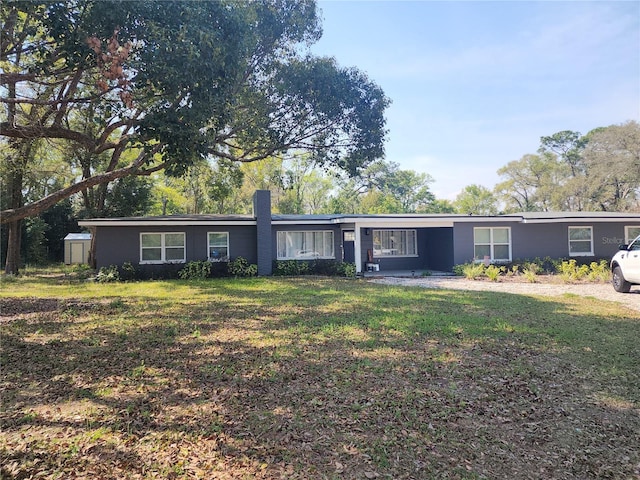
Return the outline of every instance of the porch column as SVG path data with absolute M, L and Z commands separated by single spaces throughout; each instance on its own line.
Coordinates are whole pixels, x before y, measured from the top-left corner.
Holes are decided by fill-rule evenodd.
M 361 244 L 361 229 L 357 222 L 354 229 L 355 234 L 354 253 L 356 268 L 357 273 L 363 273 L 362 265 Z

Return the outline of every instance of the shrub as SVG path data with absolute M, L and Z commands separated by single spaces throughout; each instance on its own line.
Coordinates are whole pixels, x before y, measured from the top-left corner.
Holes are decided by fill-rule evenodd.
M 96 281 L 100 283 L 105 283 L 116 282 L 120 280 L 120 274 L 117 265 L 110 265 L 107 267 L 102 267 L 100 268 L 96 277 Z
M 590 262 L 590 271 L 588 275 L 589 280 L 597 282 L 608 282 L 610 279 L 611 273 L 608 260 L 601 260 L 598 262 Z
M 522 274 L 527 281 L 534 284 L 537 280 L 537 276 L 541 269 L 539 264 L 532 262 L 525 264 L 525 265 L 522 271 Z
M 463 276 L 468 279 L 476 279 L 480 277 L 484 274 L 485 266 L 481 263 L 471 262 L 454 267 L 454 272 L 458 275 Z
M 309 268 L 309 263 L 304 261 L 288 260 L 274 260 L 274 266 L 273 271 L 274 275 L 283 276 L 294 276 L 308 274 L 310 269 Z
M 178 273 L 178 278 L 186 280 L 195 280 L 204 279 L 210 276 L 211 270 L 211 263 L 206 260 L 201 261 L 192 261 L 187 263 Z
M 485 268 L 484 273 L 490 280 L 495 282 L 499 279 L 498 278 L 503 270 L 503 268 L 495 265 L 490 265 Z
M 76 278 L 81 280 L 85 280 L 91 277 L 93 270 L 88 264 L 74 264 L 71 268 L 71 272 Z
M 247 260 L 240 256 L 228 263 L 228 273 L 233 276 L 238 277 L 252 277 L 257 275 L 257 265 L 253 264 L 249 264 Z
M 356 263 L 342 262 L 338 264 L 339 270 L 339 275 L 349 278 L 355 278 L 357 273 L 356 267 Z
M 137 272 L 135 267 L 129 262 L 125 262 L 122 266 L 120 270 L 120 279 L 123 281 L 131 281 L 137 279 Z

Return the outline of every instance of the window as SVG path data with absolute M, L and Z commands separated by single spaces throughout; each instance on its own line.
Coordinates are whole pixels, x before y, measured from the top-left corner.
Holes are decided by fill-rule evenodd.
M 640 236 L 640 226 L 626 226 L 625 229 L 625 244 L 630 244 L 639 234 Z
M 487 259 L 496 262 L 506 262 L 511 261 L 511 252 L 510 227 L 482 227 L 480 228 L 474 228 L 474 258 L 479 261 Z
M 140 263 L 177 263 L 185 261 L 185 234 L 181 232 L 179 233 L 141 233 L 140 236 L 141 251 L 140 256 Z
M 229 262 L 229 236 L 228 232 L 208 232 L 208 260 L 212 262 Z
M 277 231 L 277 257 L 279 260 L 286 259 L 295 259 L 300 260 L 320 258 L 321 259 L 331 259 L 335 258 L 334 249 L 334 235 L 333 231 Z
M 387 256 L 417 256 L 417 237 L 416 230 L 373 230 L 373 234 L 374 256 L 378 257 Z
M 593 242 L 592 227 L 568 227 L 569 239 L 569 256 L 593 256 Z

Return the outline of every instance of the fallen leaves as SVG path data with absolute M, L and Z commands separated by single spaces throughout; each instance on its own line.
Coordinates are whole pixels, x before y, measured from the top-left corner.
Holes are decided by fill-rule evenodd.
M 297 294 L 295 282 L 277 284 L 290 290 L 274 304 L 274 294 L 267 289 L 233 290 L 241 308 L 218 301 L 225 284 L 217 284 L 214 293 L 193 292 L 199 297 L 173 301 L 168 309 L 134 298 L 114 302 L 4 299 L 3 366 L 0 387 L 4 404 L 0 417 L 0 479 L 42 478 L 306 479 L 541 478 L 635 478 L 640 464 L 640 411 L 632 389 L 639 372 L 626 372 L 624 377 L 600 376 L 591 362 L 592 351 L 576 348 L 587 356 L 576 358 L 549 347 L 549 337 L 527 344 L 514 332 L 474 336 L 461 327 L 406 334 L 361 322 L 376 314 L 375 297 L 387 305 L 393 292 L 375 287 L 328 282 L 334 303 L 329 307 Z M 426 316 L 444 306 L 441 296 L 420 292 L 402 300 L 414 314 Z M 473 308 L 487 312 L 499 302 L 493 297 L 473 296 Z M 354 304 L 358 298 L 343 299 L 354 291 L 367 301 L 341 313 L 336 303 Z M 472 310 L 463 296 L 459 315 Z M 311 280 L 315 292 L 324 282 Z M 394 316 L 390 307 L 384 321 Z

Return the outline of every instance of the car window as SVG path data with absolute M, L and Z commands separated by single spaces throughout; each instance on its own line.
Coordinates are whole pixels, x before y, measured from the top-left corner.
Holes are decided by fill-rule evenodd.
M 636 238 L 629 247 L 629 250 L 640 250 L 640 236 Z

